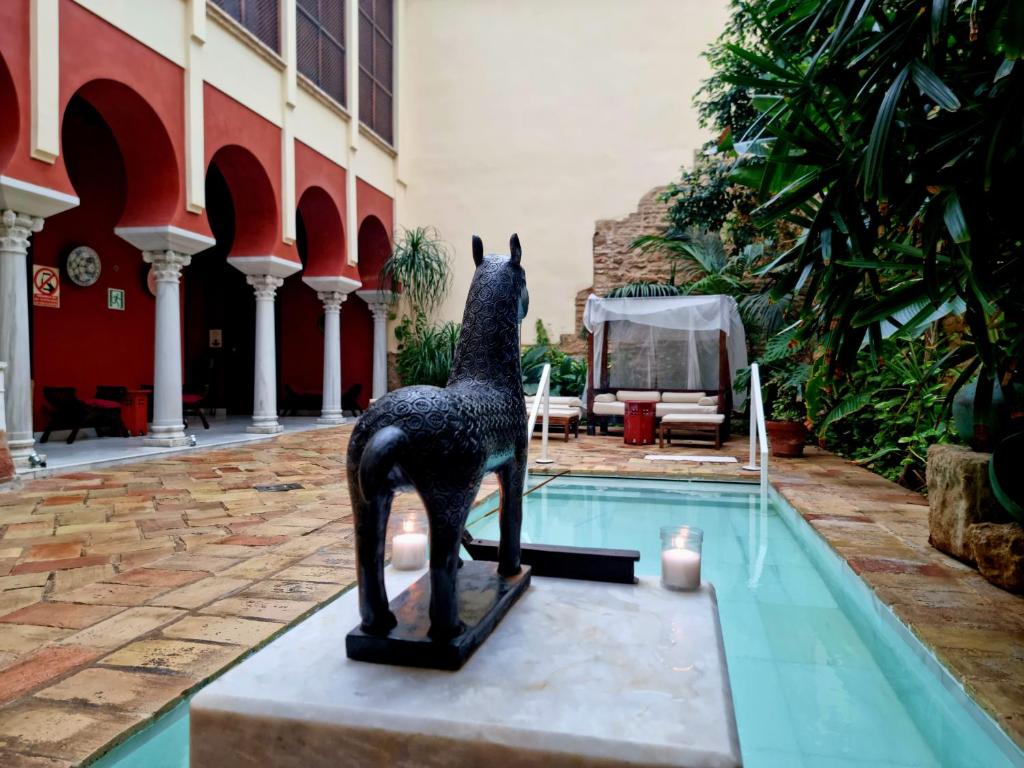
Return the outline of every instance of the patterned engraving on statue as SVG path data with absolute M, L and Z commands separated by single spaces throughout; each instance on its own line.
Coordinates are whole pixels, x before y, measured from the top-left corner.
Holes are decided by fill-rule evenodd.
M 519 573 L 522 494 L 527 452 L 526 415 L 521 381 L 519 327 L 529 305 L 518 236 L 511 236 L 511 256 L 484 255 L 480 238 L 473 238 L 473 255 L 477 268 L 471 285 L 450 377 L 446 387 L 408 386 L 381 397 L 360 419 L 353 432 L 348 449 L 347 476 L 355 516 L 359 593 L 363 630 L 385 635 L 396 623 L 389 609 L 383 574 L 387 522 L 395 492 L 414 488 L 425 502 L 430 528 L 431 637 L 444 640 L 460 633 L 456 592 L 460 542 L 468 513 L 485 473 L 496 472 L 501 489 L 499 573 L 507 576 Z

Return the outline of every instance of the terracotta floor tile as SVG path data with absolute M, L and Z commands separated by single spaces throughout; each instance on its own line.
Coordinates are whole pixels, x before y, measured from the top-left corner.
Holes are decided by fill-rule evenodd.
M 153 568 L 141 568 L 121 573 L 117 577 L 105 580 L 112 583 L 147 586 L 155 586 L 173 588 L 183 586 L 211 575 L 206 572 L 175 569 L 162 569 L 154 566 Z
M 90 626 L 123 610 L 123 608 L 109 605 L 84 605 L 55 602 L 46 602 L 34 604 L 0 617 L 0 623 L 9 623 L 37 625 L 61 628 L 80 629 Z
M 214 576 L 190 584 L 186 586 L 166 593 L 153 598 L 150 603 L 154 605 L 169 606 L 192 609 L 198 608 L 228 594 L 240 591 L 252 583 L 249 579 Z
M 271 579 L 258 582 L 241 593 L 239 597 L 251 597 L 298 600 L 313 602 L 323 602 L 343 590 L 339 584 Z
M 47 646 L 25 656 L 14 664 L 0 671 L 0 704 L 9 702 L 32 689 L 73 669 L 82 666 L 96 658 L 99 654 L 95 650 L 71 646 Z
M 36 561 L 57 560 L 73 558 L 79 557 L 82 553 L 82 545 L 75 543 L 62 543 L 58 544 L 38 544 L 30 547 L 24 555 L 25 561 Z
M 173 621 L 183 615 L 183 611 L 164 607 L 145 606 L 129 608 L 88 628 L 79 631 L 61 640 L 58 644 L 98 649 L 106 651 L 112 650 Z
M 187 616 L 162 630 L 163 636 L 178 639 L 199 640 L 240 645 L 248 648 L 255 647 L 283 628 L 285 624 L 268 621 L 260 621 L 246 618 L 205 615 Z
M 274 621 L 291 622 L 311 610 L 316 604 L 298 600 L 232 597 L 215 602 L 199 611 L 204 614 L 228 615 L 264 619 Z
M 100 664 L 111 667 L 121 667 L 144 671 L 148 670 L 185 675 L 200 681 L 219 670 L 245 650 L 235 646 L 160 638 L 155 638 L 135 642 L 99 660 Z
M 73 569 L 105 564 L 109 562 L 109 556 L 95 555 L 52 560 L 48 560 L 20 563 L 12 570 L 13 574 L 31 573 Z
M 167 590 L 166 588 L 97 582 L 70 591 L 55 597 L 55 600 L 67 602 L 124 606 L 142 605 L 152 598 Z
M 45 644 L 57 641 L 71 634 L 73 630 L 27 624 L 5 624 L 0 627 L 0 651 L 20 655 L 29 653 L 40 648 Z
M 233 545 L 251 547 L 265 547 L 283 543 L 288 539 L 287 535 L 271 535 L 267 536 L 251 535 L 234 535 L 221 540 L 219 543 L 226 545 Z
M 285 569 L 275 574 L 274 579 L 293 580 L 309 582 L 320 582 L 332 584 L 347 584 L 355 581 L 355 572 L 354 568 L 298 564 Z
M 0 741 L 8 750 L 45 757 L 59 758 L 77 763 L 82 761 L 140 720 L 140 716 L 107 708 L 84 709 L 80 707 L 71 708 L 61 703 L 30 699 L 0 711 Z
M 0 622 L 3 616 L 27 607 L 41 600 L 44 592 L 44 587 L 24 587 L 0 592 Z
M 102 667 L 90 667 L 36 693 L 35 698 L 76 703 L 83 702 L 96 707 L 110 707 L 126 711 L 147 714 L 157 711 L 189 689 L 196 682 L 185 676 L 156 674 Z

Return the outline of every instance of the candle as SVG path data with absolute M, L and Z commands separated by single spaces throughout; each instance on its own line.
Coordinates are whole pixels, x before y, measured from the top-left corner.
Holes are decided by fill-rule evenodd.
M 678 535 L 672 539 L 672 545 L 662 550 L 662 582 L 667 588 L 681 590 L 694 590 L 700 587 L 701 579 L 701 556 L 700 552 L 688 547 L 688 537 L 684 535 Z
M 427 556 L 427 534 L 415 531 L 415 523 L 411 520 L 405 520 L 403 524 L 403 532 L 394 536 L 392 543 L 392 566 L 398 570 L 417 570 L 425 567 Z

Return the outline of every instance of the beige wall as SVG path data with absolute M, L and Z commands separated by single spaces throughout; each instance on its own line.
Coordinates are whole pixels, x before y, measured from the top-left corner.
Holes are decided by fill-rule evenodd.
M 456 280 L 442 315 L 459 319 L 471 275 L 470 237 L 479 232 L 488 251 L 507 252 L 508 235 L 516 229 L 522 240 L 531 296 L 528 341 L 539 316 L 555 334 L 573 331 L 575 294 L 592 283 L 591 243 L 596 219 L 627 215 L 646 191 L 671 180 L 707 137 L 698 127 L 691 99 L 708 70 L 699 53 L 717 36 L 727 19 L 726 0 L 398 0 L 404 3 L 403 47 L 399 67 L 399 175 L 407 187 L 398 204 L 401 226 L 435 225 L 456 250 Z

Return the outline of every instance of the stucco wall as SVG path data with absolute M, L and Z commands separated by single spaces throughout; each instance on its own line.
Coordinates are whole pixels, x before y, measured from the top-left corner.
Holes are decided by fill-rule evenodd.
M 459 318 L 471 275 L 470 237 L 479 232 L 488 251 L 507 252 L 509 233 L 519 231 L 532 297 L 526 340 L 532 339 L 535 319 L 542 317 L 554 337 L 574 330 L 576 293 L 592 284 L 592 240 L 596 220 L 626 216 L 644 193 L 671 180 L 707 137 L 698 127 L 690 99 L 709 70 L 699 53 L 719 34 L 727 17 L 726 0 L 404 0 L 404 45 L 399 62 L 399 175 L 408 188 L 399 198 L 400 226 L 435 225 L 456 250 L 456 271 L 452 293 L 441 315 Z

